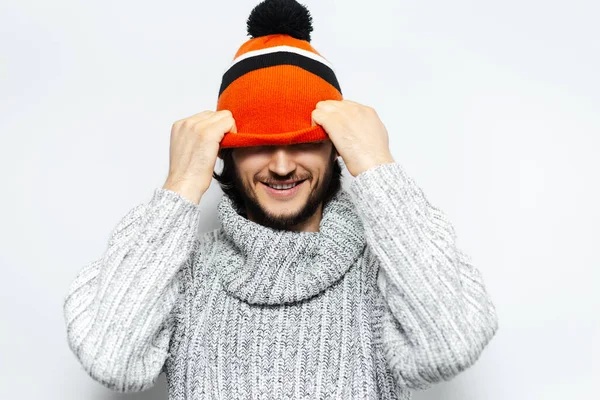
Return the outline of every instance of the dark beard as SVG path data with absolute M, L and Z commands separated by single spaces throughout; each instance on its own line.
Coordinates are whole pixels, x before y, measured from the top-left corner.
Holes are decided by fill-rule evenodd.
M 333 163 L 338 161 L 333 157 L 330 162 L 330 164 L 326 170 L 323 182 L 316 181 L 314 186 L 309 195 L 308 199 L 303 207 L 296 214 L 285 216 L 276 216 L 268 213 L 259 203 L 254 195 L 254 192 L 240 181 L 237 171 L 234 178 L 235 184 L 243 198 L 245 206 L 256 222 L 264 226 L 279 230 L 287 230 L 291 226 L 295 226 L 306 221 L 315 214 L 320 204 L 323 203 L 327 193 L 327 189 L 332 180 L 333 172 Z M 247 217 L 246 210 L 243 210 L 243 215 Z

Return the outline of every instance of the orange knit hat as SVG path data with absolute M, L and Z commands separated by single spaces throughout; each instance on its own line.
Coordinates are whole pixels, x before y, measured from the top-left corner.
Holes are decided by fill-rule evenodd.
M 220 144 L 220 148 L 266 145 L 279 145 L 318 141 L 329 138 L 321 125 L 311 126 L 311 114 L 320 100 L 343 100 L 342 93 L 333 69 L 329 62 L 310 45 L 310 33 L 313 29 L 308 9 L 294 0 L 265 0 L 252 9 L 247 22 L 247 32 L 252 38 L 242 44 L 223 76 L 217 103 L 217 111 L 226 109 L 231 111 L 236 124 L 237 133 L 227 131 Z

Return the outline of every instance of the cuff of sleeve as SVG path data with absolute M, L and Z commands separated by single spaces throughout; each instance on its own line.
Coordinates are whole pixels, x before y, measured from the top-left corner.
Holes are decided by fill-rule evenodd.
M 160 205 L 169 209 L 173 211 L 195 211 L 199 210 L 199 205 L 184 197 L 178 193 L 174 191 L 168 189 L 162 188 L 155 188 L 151 201 L 151 205 Z

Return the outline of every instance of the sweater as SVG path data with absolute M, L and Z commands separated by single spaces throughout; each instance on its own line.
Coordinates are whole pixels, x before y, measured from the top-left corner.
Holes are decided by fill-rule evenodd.
M 151 199 L 128 210 L 112 231 L 104 255 L 82 268 L 72 282 L 63 303 L 68 345 L 89 376 L 106 387 L 119 392 L 143 391 L 153 386 L 161 372 L 166 374 L 169 400 L 232 399 L 410 399 L 414 390 L 423 390 L 438 382 L 451 379 L 474 363 L 498 329 L 497 315 L 480 272 L 467 254 L 457 247 L 455 230 L 443 212 L 432 205 L 398 162 L 375 166 L 359 174 L 324 207 L 318 233 L 277 230 L 252 222 L 234 209 L 232 201 L 224 194 L 217 205 L 220 228 L 199 233 L 199 205 L 166 188 L 155 188 Z

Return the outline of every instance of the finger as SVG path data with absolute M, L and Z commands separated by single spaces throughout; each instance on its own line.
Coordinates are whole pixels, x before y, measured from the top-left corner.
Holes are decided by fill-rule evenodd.
M 318 122 L 321 121 L 322 121 L 323 113 L 323 111 L 318 109 L 314 109 L 311 113 L 311 122 L 312 126 L 314 126 L 321 123 Z
M 333 100 L 326 100 L 322 101 L 319 101 L 316 106 L 316 110 L 317 109 L 325 111 L 334 111 L 338 109 L 339 105 Z
M 237 133 L 237 127 L 236 127 L 234 118 L 228 115 L 225 115 L 213 121 L 214 126 L 218 127 L 219 131 L 223 132 L 223 134 L 228 132 L 232 132 L 234 129 Z
M 175 121 L 175 124 L 179 123 L 183 123 L 185 121 L 195 122 L 197 120 L 201 120 L 205 118 L 209 115 L 213 113 L 213 111 L 211 110 L 205 110 L 201 112 L 179 120 Z
M 226 109 L 222 109 L 224 110 L 220 110 L 213 113 L 209 118 L 216 120 L 220 119 L 233 117 L 233 115 L 231 111 Z

